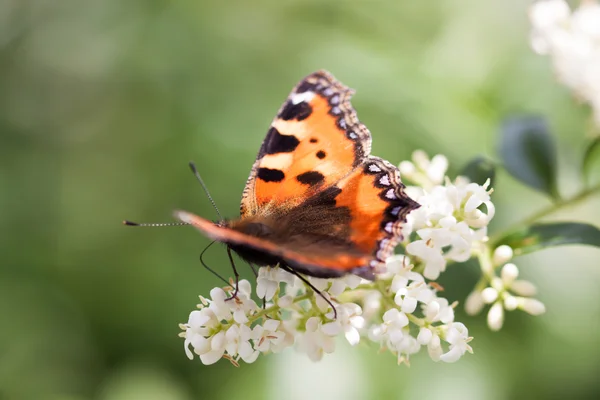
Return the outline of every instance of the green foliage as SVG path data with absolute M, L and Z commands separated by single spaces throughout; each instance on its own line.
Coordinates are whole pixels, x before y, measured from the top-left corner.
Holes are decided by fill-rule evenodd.
M 583 176 L 586 183 L 590 184 L 594 182 L 594 180 L 600 180 L 600 136 L 593 139 L 588 145 L 584 154 L 582 168 Z
M 499 146 L 498 150 L 503 162 L 504 168 L 514 177 L 532 188 L 543 192 L 555 199 L 559 198 L 557 186 L 556 169 L 557 165 L 555 144 L 551 136 L 545 119 L 538 117 L 519 117 L 506 120 L 502 125 Z
M 536 224 L 522 228 L 499 239 L 494 243 L 494 247 L 501 245 L 507 245 L 512 248 L 517 256 L 550 247 L 573 244 L 589 245 L 591 246 L 600 247 L 600 229 L 590 224 L 562 222 L 564 223 L 558 223 Z
M 496 174 L 496 167 L 493 161 L 481 156 L 480 156 L 473 159 L 466 164 L 459 174 L 468 177 L 471 181 L 483 185 L 489 178 L 490 182 L 490 187 L 494 187 Z

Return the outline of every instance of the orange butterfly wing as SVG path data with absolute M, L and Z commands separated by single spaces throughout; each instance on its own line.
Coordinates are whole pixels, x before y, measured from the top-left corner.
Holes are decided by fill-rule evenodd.
M 273 121 L 254 164 L 242 196 L 241 209 L 242 217 L 258 213 L 261 208 L 268 207 L 289 208 L 297 205 L 321 190 L 334 184 L 352 172 L 364 159 L 370 151 L 371 143 L 370 133 L 364 125 L 360 124 L 349 100 L 354 92 L 336 80 L 332 75 L 325 71 L 318 71 L 308 76 L 295 87 Z
M 393 254 L 394 249 L 402 238 L 401 226 L 406 220 L 406 216 L 413 210 L 419 207 L 418 203 L 409 198 L 404 191 L 405 186 L 401 182 L 398 168 L 383 159 L 373 156 L 368 156 L 360 167 L 336 185 L 342 190 L 336 198 L 336 207 L 347 207 L 350 212 L 350 240 L 355 246 L 366 254 L 370 255 L 371 259 L 368 266 L 377 269 L 384 265 L 387 258 Z
M 194 214 L 183 211 L 176 211 L 174 214 L 176 218 L 193 226 L 212 239 L 232 245 L 241 245 L 269 253 L 282 259 L 286 264 L 299 271 L 314 276 L 322 276 L 326 277 L 341 276 L 350 271 L 369 279 L 373 279 L 371 268 L 362 268 L 369 264 L 370 257 L 357 251 L 345 253 L 329 253 L 326 248 L 316 253 L 305 253 L 302 248 L 296 248 L 292 245 L 285 243 L 284 238 L 279 241 L 267 240 L 245 234 L 225 226 L 216 224 Z

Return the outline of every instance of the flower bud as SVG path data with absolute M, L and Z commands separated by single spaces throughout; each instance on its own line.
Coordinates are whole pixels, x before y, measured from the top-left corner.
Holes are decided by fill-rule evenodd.
M 504 310 L 501 302 L 496 302 L 490 309 L 487 316 L 487 321 L 488 325 L 491 330 L 496 331 L 500 330 L 503 324 L 504 318 Z
M 419 344 L 424 345 L 428 344 L 431 340 L 433 335 L 431 330 L 427 328 L 421 327 L 419 333 L 417 337 L 417 340 Z
M 465 305 L 465 311 L 470 315 L 475 315 L 479 313 L 482 309 L 485 304 L 482 295 L 480 291 L 475 290 L 469 294 L 470 295 L 466 298 Z
M 501 271 L 501 277 L 503 281 L 503 282 L 506 286 L 510 286 L 510 285 L 518 276 L 519 271 L 516 265 L 512 263 L 508 263 L 506 264 L 505 264 Z
M 511 260 L 513 256 L 513 251 L 511 247 L 506 245 L 501 245 L 494 250 L 493 257 L 493 263 L 496 267 L 497 266 L 504 264 Z
M 536 299 L 526 298 L 520 298 L 520 308 L 531 315 L 537 316 L 542 314 L 546 312 L 545 306 L 542 302 Z
M 498 297 L 498 291 L 495 289 L 491 287 L 487 287 L 481 292 L 482 298 L 485 303 L 490 304 L 494 302 Z
M 537 293 L 537 289 L 535 285 L 529 281 L 523 280 L 515 280 L 510 286 L 511 290 L 520 296 L 529 297 L 533 296 Z
M 518 301 L 516 297 L 509 295 L 504 298 L 504 307 L 507 311 L 511 311 L 515 310 L 518 306 Z

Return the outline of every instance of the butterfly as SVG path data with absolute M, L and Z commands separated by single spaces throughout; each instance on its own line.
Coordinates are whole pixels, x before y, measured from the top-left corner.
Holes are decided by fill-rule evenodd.
M 420 206 L 405 193 L 397 167 L 382 159 L 371 155 L 371 133 L 359 120 L 349 100 L 355 92 L 336 80 L 328 71 L 320 70 L 309 75 L 297 84 L 279 110 L 266 135 L 243 191 L 239 218 L 214 222 L 185 211 L 176 211 L 175 216 L 184 223 L 192 225 L 208 237 L 223 243 L 247 262 L 261 266 L 279 266 L 293 273 L 331 279 L 351 273 L 372 281 L 403 236 L 401 229 L 408 213 Z

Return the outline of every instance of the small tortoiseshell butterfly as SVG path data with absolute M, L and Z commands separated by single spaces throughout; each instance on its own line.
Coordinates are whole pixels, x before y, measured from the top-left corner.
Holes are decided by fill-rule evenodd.
M 178 210 L 175 214 L 182 222 L 191 224 L 211 239 L 222 242 L 246 261 L 262 266 L 278 264 L 288 271 L 324 278 L 338 277 L 352 273 L 371 280 L 401 239 L 401 227 L 408 213 L 420 206 L 406 195 L 397 168 L 385 160 L 370 155 L 371 137 L 369 130 L 359 121 L 350 101 L 353 91 L 342 84 L 326 71 L 318 71 L 304 78 L 293 90 L 273 121 L 253 166 L 242 196 L 240 218 L 215 223 L 190 213 Z

